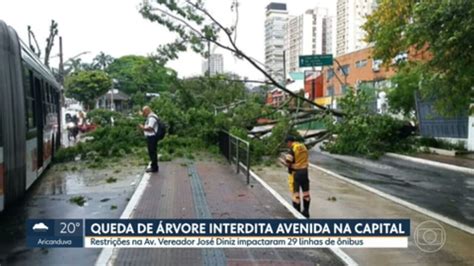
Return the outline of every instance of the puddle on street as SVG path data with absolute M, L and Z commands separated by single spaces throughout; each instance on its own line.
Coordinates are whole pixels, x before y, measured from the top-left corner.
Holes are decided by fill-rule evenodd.
M 61 170 L 62 165 L 57 165 L 51 169 L 47 175 L 43 177 L 43 179 L 37 189 L 35 195 L 71 195 L 85 193 L 91 193 L 104 191 L 104 189 L 109 190 L 119 189 L 125 186 L 130 185 L 136 181 L 129 179 L 133 176 L 134 178 L 138 177 L 142 174 L 143 168 L 129 165 L 124 165 L 110 169 L 79 169 L 84 165 L 76 162 L 73 166 L 68 168 L 76 167 L 79 170 Z
M 27 193 L 24 199 L 20 201 L 0 214 L 0 265 L 7 264 L 25 265 L 34 260 L 36 264 L 53 265 L 63 264 L 62 258 L 66 257 L 81 264 L 93 264 L 100 250 L 90 249 L 27 249 L 26 244 L 25 224 L 27 219 L 38 218 L 59 219 L 84 218 L 119 218 L 139 182 L 144 171 L 145 167 L 124 159 L 117 162 L 108 164 L 106 169 L 87 169 L 85 162 L 75 162 L 52 165 L 34 184 Z M 86 201 L 83 207 L 69 201 L 70 199 L 77 196 L 83 197 Z

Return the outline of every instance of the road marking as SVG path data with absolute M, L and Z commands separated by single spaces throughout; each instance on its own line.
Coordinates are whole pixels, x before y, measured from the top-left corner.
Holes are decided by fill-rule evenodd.
M 276 191 L 261 178 L 255 173 L 251 170 L 250 171 L 250 175 L 256 180 L 266 189 L 285 207 L 297 218 L 300 219 L 306 219 L 302 214 L 295 210 L 293 206 L 291 205 Z M 343 261 L 346 265 L 350 266 L 354 266 L 358 265 L 354 260 L 343 251 L 339 248 L 335 247 L 331 247 L 328 249 L 332 252 Z
M 400 159 L 417 163 L 419 163 L 432 166 L 446 169 L 459 172 L 470 174 L 474 175 L 474 169 L 453 165 L 448 164 L 430 160 L 420 158 L 416 158 L 411 156 L 407 156 L 393 153 L 386 153 L 387 156 L 393 158 Z
M 131 218 L 133 212 L 136 208 L 141 198 L 142 197 L 149 182 L 151 175 L 150 173 L 145 173 L 143 176 L 132 197 L 129 201 L 120 218 L 121 219 L 127 219 Z M 106 265 L 113 265 L 113 262 L 109 260 L 111 260 L 113 254 L 114 248 L 103 248 L 99 256 L 96 261 L 95 265 L 99 266 Z
M 396 197 L 388 194 L 372 187 L 366 185 L 354 180 L 344 177 L 334 172 L 310 163 L 310 167 L 317 169 L 335 177 L 341 180 L 373 193 L 379 196 L 394 202 L 398 204 L 433 218 L 438 220 L 444 223 L 452 226 L 456 228 L 464 231 L 474 236 L 474 228 L 437 213 L 434 212 L 419 206 Z

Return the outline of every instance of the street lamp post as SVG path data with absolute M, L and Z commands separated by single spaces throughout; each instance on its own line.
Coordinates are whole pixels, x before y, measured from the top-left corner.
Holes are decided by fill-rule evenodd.
M 111 97 L 111 111 L 115 111 L 114 95 L 115 86 L 118 82 L 118 80 L 114 79 L 112 79 Z
M 64 69 L 64 65 L 68 62 L 72 60 L 85 54 L 91 53 L 89 52 L 91 51 L 85 51 L 78 54 L 74 56 L 69 58 L 65 61 L 63 61 L 63 52 L 62 37 L 59 38 L 60 46 L 60 52 L 59 54 L 52 57 L 50 58 L 60 57 L 59 66 L 59 72 L 61 85 L 63 85 L 64 81 L 65 70 Z

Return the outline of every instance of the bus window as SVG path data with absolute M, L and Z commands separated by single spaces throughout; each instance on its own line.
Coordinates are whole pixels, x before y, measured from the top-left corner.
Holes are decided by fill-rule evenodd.
M 53 111 L 52 108 L 52 104 L 51 106 L 52 100 L 52 87 L 49 83 L 47 86 L 48 90 L 47 88 L 48 94 L 47 103 L 48 113 L 51 113 Z
M 46 96 L 46 88 L 45 84 L 43 80 L 39 80 L 40 95 L 39 95 L 38 99 L 40 99 L 39 105 L 41 109 L 41 113 L 42 117 L 40 119 L 42 120 L 42 124 L 44 125 L 46 121 L 46 106 L 45 102 Z
M 25 113 L 27 129 L 29 130 L 35 128 L 36 126 L 36 121 L 34 113 L 35 100 L 34 99 L 32 72 L 25 67 L 24 68 L 24 73 L 23 82 L 25 94 Z
M 47 99 L 47 103 L 50 104 L 51 102 L 52 97 L 51 93 L 52 93 L 51 85 L 49 84 L 47 84 L 47 89 L 48 87 L 47 92 L 48 90 Z

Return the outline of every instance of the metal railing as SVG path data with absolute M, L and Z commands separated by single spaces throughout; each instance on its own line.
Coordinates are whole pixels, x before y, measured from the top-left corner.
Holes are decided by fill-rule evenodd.
M 231 164 L 234 163 L 236 167 L 236 172 L 239 173 L 243 171 L 246 177 L 247 185 L 250 181 L 250 143 L 240 138 L 225 131 L 221 131 L 219 134 L 219 145 L 220 151 L 227 159 Z

